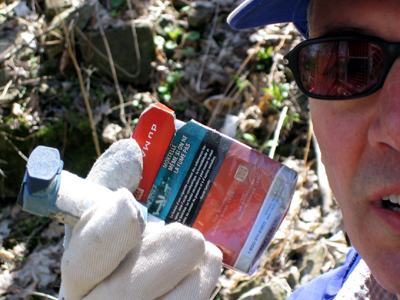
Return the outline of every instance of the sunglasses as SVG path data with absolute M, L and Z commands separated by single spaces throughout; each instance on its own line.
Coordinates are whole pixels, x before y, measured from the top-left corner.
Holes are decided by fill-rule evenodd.
M 391 67 L 398 56 L 400 56 L 400 43 L 390 43 L 376 37 L 366 36 L 347 36 L 343 37 L 318 38 L 305 41 L 299 44 L 284 57 L 288 60 L 287 66 L 292 72 L 297 84 L 302 92 L 311 98 L 327 100 L 342 100 L 353 99 L 367 96 L 375 92 L 381 88 Z

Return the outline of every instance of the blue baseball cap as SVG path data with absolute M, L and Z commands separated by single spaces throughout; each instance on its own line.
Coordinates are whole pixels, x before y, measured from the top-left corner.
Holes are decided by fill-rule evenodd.
M 308 38 L 308 26 L 307 13 L 309 0 L 246 0 L 229 15 L 228 20 L 229 25 L 234 29 L 244 29 L 268 25 L 271 24 L 292 22 L 299 31 L 304 37 Z

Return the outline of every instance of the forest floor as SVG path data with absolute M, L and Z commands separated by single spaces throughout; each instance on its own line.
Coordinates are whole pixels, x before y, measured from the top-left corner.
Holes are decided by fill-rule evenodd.
M 225 133 L 297 171 L 299 178 L 289 211 L 256 272 L 251 276 L 224 268 L 214 299 L 260 299 L 282 300 L 296 288 L 322 273 L 341 264 L 349 247 L 342 223 L 341 214 L 329 190 L 309 123 L 308 99 L 300 93 L 284 63 L 284 55 L 303 39 L 290 23 L 240 31 L 232 30 L 226 22 L 228 14 L 241 2 L 237 0 L 196 1 L 192 0 L 134 0 L 130 3 L 125 0 L 76 1 L 38 0 L 28 1 L 10 0 L 0 4 L 0 260 L 0 299 L 55 299 L 60 286 L 60 261 L 63 251 L 63 225 L 44 217 L 39 218 L 22 211 L 15 203 L 25 171 L 27 158 L 36 145 L 44 145 L 59 148 L 65 169 L 84 177 L 97 157 L 114 141 L 131 136 L 141 112 L 151 104 L 161 102 L 174 110 L 178 119 L 185 121 L 193 119 Z M 120 48 L 124 40 L 131 44 Z

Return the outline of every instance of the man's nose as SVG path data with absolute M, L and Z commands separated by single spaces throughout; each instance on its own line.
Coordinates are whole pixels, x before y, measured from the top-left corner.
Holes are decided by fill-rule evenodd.
M 377 102 L 375 106 L 376 109 L 375 116 L 371 124 L 368 135 L 369 140 L 374 146 L 386 148 L 390 147 L 400 152 L 400 58 L 397 58 L 392 67 L 380 91 L 379 90 L 376 94 L 377 99 L 373 99 Z

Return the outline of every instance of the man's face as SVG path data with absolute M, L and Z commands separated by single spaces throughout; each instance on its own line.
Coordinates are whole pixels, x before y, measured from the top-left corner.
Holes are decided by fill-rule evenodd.
M 400 196 L 400 57 L 394 62 L 383 87 L 377 92 L 362 99 L 339 101 L 310 100 L 311 113 L 316 137 L 320 145 L 324 162 L 333 192 L 342 209 L 346 229 L 353 244 L 370 268 L 377 280 L 388 290 L 400 295 L 400 208 L 390 209 L 383 205 L 382 199 L 394 194 Z M 390 42 L 400 42 L 400 2 L 396 0 L 337 0 L 333 1 L 315 0 L 311 22 L 311 38 L 331 35 L 370 35 L 379 37 Z

